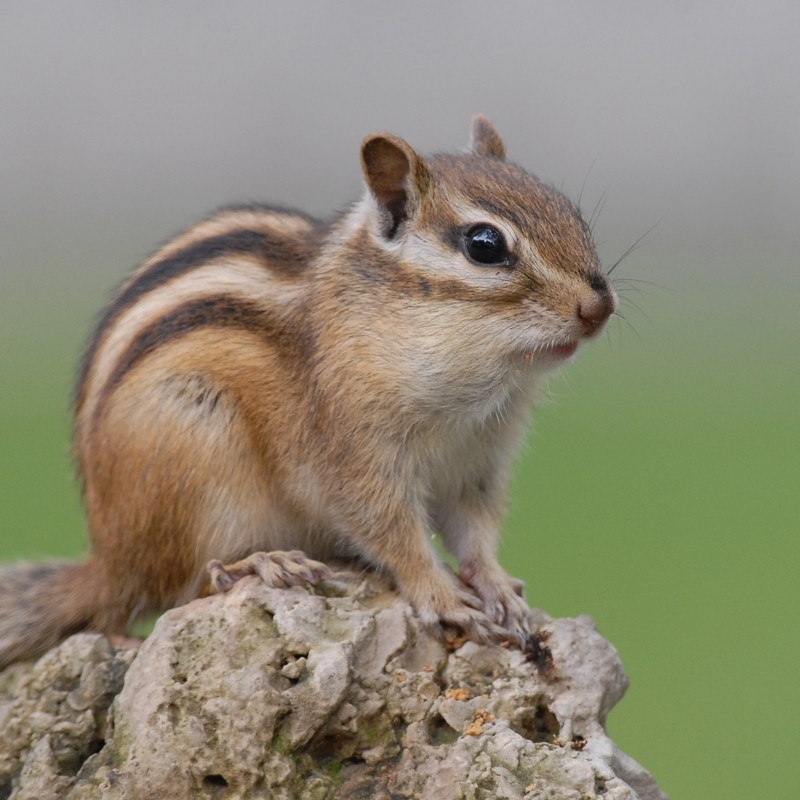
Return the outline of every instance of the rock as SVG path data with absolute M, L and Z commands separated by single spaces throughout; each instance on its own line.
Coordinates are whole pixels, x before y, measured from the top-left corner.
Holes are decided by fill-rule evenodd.
M 628 686 L 617 652 L 595 630 L 589 618 L 553 620 L 536 610 L 531 613 L 536 632 L 527 651 L 458 641 L 444 643 L 424 630 L 410 607 L 376 577 L 343 572 L 321 589 L 269 589 L 255 579 L 243 579 L 227 594 L 202 599 L 165 613 L 138 651 L 114 646 L 96 633 L 76 635 L 32 665 L 16 665 L 0 674 L 0 798 L 147 800 L 247 798 L 321 800 L 329 798 L 476 800 L 484 798 L 666 800 L 647 772 L 615 747 L 603 728 L 606 716 Z

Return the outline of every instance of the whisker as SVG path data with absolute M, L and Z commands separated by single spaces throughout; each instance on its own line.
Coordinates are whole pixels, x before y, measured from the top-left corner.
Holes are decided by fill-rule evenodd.
M 608 275 L 612 274 L 615 269 L 619 266 L 622 261 L 639 248 L 641 244 L 644 240 L 663 221 L 664 217 L 663 216 L 634 241 L 632 245 L 626 249 L 613 265 L 606 271 Z
M 612 315 L 627 325 L 641 343 L 643 340 L 635 326 L 618 310 Z
M 649 293 L 643 288 L 635 286 L 619 286 L 615 284 L 615 292 L 621 297 L 626 297 L 633 293 L 640 296 L 645 296 Z
M 608 191 L 607 189 L 603 191 L 594 208 L 587 223 L 590 230 L 593 234 L 595 225 L 599 220 L 601 214 L 604 208 Z
M 592 171 L 598 160 L 602 151 L 602 147 L 597 153 L 590 164 L 582 183 L 579 193 L 577 203 L 578 208 L 580 209 L 584 190 Z M 603 196 L 606 195 L 604 191 Z M 591 230 L 591 225 L 589 225 L 589 226 Z
M 672 291 L 669 287 L 647 280 L 625 276 L 619 276 L 614 279 L 614 285 L 616 289 L 620 283 L 635 283 L 665 291 Z M 639 287 L 629 286 L 631 287 L 623 287 L 631 290 L 643 292 L 644 290 Z
M 646 319 L 649 319 L 647 314 L 643 308 L 636 302 L 629 297 L 623 297 L 622 299 L 626 305 L 631 306 L 638 312 Z

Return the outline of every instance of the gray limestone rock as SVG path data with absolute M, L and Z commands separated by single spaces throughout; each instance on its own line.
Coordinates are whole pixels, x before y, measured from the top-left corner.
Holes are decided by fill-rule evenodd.
M 618 750 L 604 730 L 605 716 L 626 690 L 627 681 L 615 649 L 597 634 L 589 617 L 553 620 L 538 611 L 530 612 L 536 633 L 526 651 L 463 641 L 442 642 L 423 629 L 411 608 L 376 577 L 343 572 L 320 589 L 269 589 L 253 578 L 240 581 L 230 593 L 199 600 L 164 614 L 138 651 L 115 646 L 96 634 L 76 635 L 32 665 L 17 665 L 0 674 L 0 798 L 144 800 L 262 798 L 274 800 L 342 798 L 476 800 L 484 798 L 658 800 L 666 798 L 643 767 Z

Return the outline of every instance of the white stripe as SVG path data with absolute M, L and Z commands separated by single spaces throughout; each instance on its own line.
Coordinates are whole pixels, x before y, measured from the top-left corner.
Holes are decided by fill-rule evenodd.
M 98 395 L 113 371 L 119 359 L 140 332 L 179 306 L 207 297 L 224 294 L 261 305 L 266 309 L 285 309 L 302 296 L 303 287 L 288 285 L 285 280 L 273 280 L 261 262 L 250 261 L 247 254 L 226 255 L 226 260 L 199 267 L 178 277 L 146 294 L 117 317 L 98 346 L 86 379 L 86 394 L 81 417 L 88 420 L 93 414 Z

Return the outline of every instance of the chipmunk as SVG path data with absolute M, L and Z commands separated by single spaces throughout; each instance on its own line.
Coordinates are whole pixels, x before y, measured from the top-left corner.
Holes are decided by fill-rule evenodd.
M 503 139 L 489 120 L 474 117 L 466 153 L 423 157 L 396 135 L 371 134 L 360 147 L 366 193 L 347 212 L 327 223 L 295 211 L 259 205 L 228 206 L 179 234 L 135 271 L 106 309 L 90 340 L 79 372 L 75 398 L 74 454 L 83 488 L 93 549 L 85 562 L 9 566 L 0 577 L 0 665 L 36 655 L 79 629 L 122 633 L 140 613 L 188 602 L 208 587 L 224 591 L 245 574 L 256 574 L 268 585 L 316 584 L 328 576 L 327 559 L 354 556 L 389 573 L 426 624 L 457 626 L 474 639 L 526 638 L 526 611 L 520 585 L 499 566 L 496 551 L 511 461 L 524 434 L 532 401 L 545 376 L 572 356 L 581 342 L 597 336 L 616 307 L 616 295 L 601 267 L 587 225 L 565 196 L 506 160 Z M 458 576 L 439 561 L 429 539 L 437 531 L 459 564 Z

